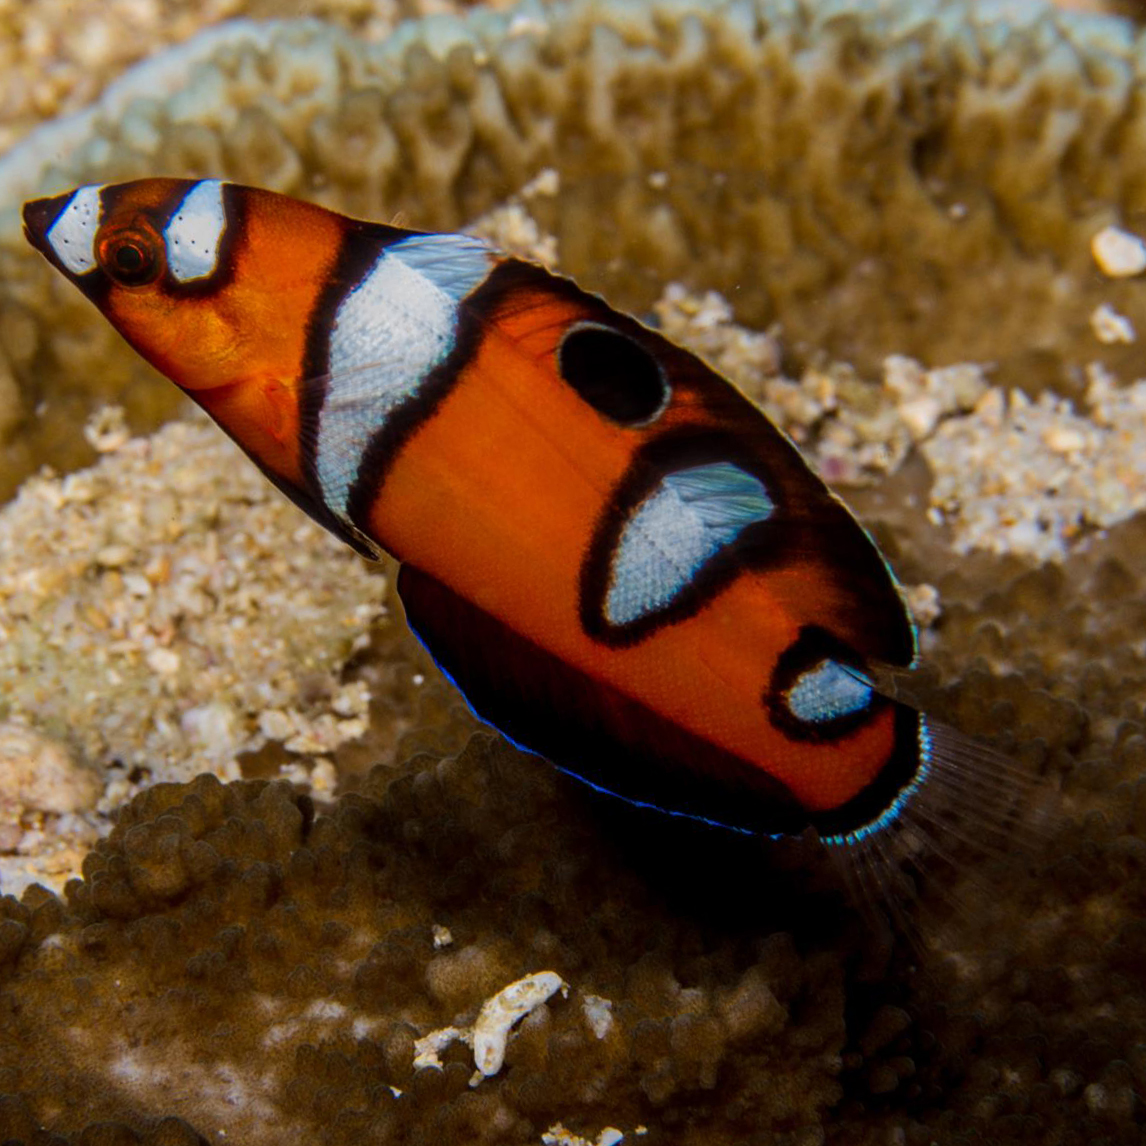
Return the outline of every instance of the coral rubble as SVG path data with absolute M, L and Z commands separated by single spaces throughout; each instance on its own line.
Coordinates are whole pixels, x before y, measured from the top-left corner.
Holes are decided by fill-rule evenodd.
M 126 777 L 135 771 L 156 780 L 187 779 L 203 769 L 236 778 L 239 757 L 275 743 L 312 762 L 365 731 L 369 693 L 365 684 L 340 680 L 341 669 L 367 642 L 370 625 L 384 610 L 388 581 L 290 504 L 205 420 L 172 423 L 148 439 L 132 439 L 105 418 L 89 435 L 104 455 L 97 466 L 60 478 L 43 475 L 27 481 L 14 501 L 0 510 L 0 711 L 62 741 L 85 767 L 103 772 L 103 811 L 119 805 L 133 790 Z

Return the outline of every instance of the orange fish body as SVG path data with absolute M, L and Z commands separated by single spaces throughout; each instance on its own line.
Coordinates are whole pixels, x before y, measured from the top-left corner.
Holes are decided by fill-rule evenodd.
M 137 350 L 199 402 L 281 489 L 321 522 L 369 557 L 387 550 L 402 563 L 398 584 L 411 625 L 478 712 L 512 739 L 595 785 L 633 801 L 756 834 L 788 834 L 813 826 L 830 842 L 861 840 L 896 820 L 936 767 L 935 730 L 925 716 L 880 694 L 871 679 L 880 666 L 909 666 L 916 655 L 915 634 L 894 578 L 868 535 L 774 426 L 728 382 L 689 353 L 562 278 L 461 235 L 426 234 L 355 220 L 277 194 L 213 181 L 155 179 L 78 191 L 25 206 L 30 241 L 85 292 Z

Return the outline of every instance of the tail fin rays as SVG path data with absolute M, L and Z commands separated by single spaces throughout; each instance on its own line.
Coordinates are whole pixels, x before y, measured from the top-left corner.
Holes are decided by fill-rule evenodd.
M 869 923 L 886 934 L 889 927 L 904 936 L 920 954 L 941 940 L 951 918 L 979 917 L 982 902 L 990 902 L 990 887 L 982 872 L 983 863 L 1004 860 L 1025 864 L 1044 850 L 1055 828 L 1054 791 L 1045 780 L 994 749 L 926 716 L 920 718 L 920 771 L 910 787 L 899 798 L 895 814 L 874 825 L 824 840 L 842 877 Z

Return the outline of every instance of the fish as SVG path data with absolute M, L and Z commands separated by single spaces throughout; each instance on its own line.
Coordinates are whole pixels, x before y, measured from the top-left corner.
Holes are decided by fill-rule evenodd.
M 284 494 L 361 555 L 398 561 L 397 588 L 411 628 L 478 715 L 515 744 L 596 788 L 638 805 L 772 840 L 814 832 L 827 847 L 849 853 L 862 881 L 886 888 L 890 868 L 921 840 L 939 854 L 945 824 L 966 841 L 988 824 L 1005 836 L 1024 791 L 1011 762 L 899 700 L 883 681 L 918 662 L 917 634 L 896 578 L 871 536 L 760 409 L 701 359 L 571 281 L 465 234 L 429 233 L 347 217 L 299 199 L 215 179 L 150 178 L 114 185 L 89 185 L 24 205 L 25 235 L 101 312 L 134 349 L 200 405 Z

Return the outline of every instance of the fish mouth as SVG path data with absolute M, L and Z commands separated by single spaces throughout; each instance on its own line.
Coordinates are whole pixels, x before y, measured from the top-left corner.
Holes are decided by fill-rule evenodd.
M 30 244 L 42 253 L 55 265 L 59 265 L 59 261 L 55 256 L 47 237 L 48 233 L 62 212 L 74 195 L 74 191 L 55 196 L 37 199 L 26 202 L 23 207 L 22 214 L 25 235 Z

